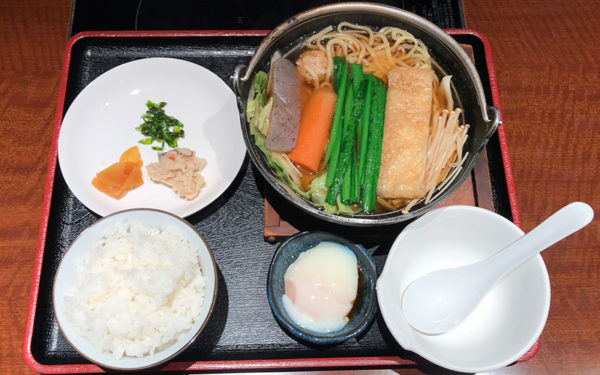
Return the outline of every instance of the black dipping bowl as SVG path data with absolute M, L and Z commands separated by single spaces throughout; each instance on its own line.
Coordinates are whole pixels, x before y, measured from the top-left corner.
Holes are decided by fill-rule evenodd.
M 391 6 L 369 3 L 340 3 L 315 8 L 289 18 L 267 35 L 261 43 L 247 66 L 238 66 L 234 74 L 234 89 L 238 97 L 243 136 L 252 162 L 272 187 L 287 200 L 300 209 L 316 217 L 334 223 L 353 226 L 372 226 L 393 224 L 417 217 L 430 210 L 454 192 L 470 174 L 477 159 L 499 124 L 499 112 L 497 108 L 487 105 L 482 85 L 478 74 L 470 58 L 455 40 L 434 24 L 414 14 Z M 438 196 L 427 204 L 419 203 L 407 214 L 403 214 L 400 210 L 387 213 L 344 215 L 326 213 L 319 207 L 295 193 L 276 177 L 262 152 L 256 147 L 245 116 L 246 103 L 252 89 L 252 79 L 257 70 L 268 71 L 271 57 L 277 51 L 285 54 L 297 47 L 309 36 L 330 25 L 336 25 L 343 21 L 379 28 L 385 26 L 393 26 L 407 30 L 424 43 L 428 48 L 437 70 L 453 76 L 452 80 L 455 100 L 463 109 L 466 123 L 470 125 L 468 136 L 463 152 L 468 153 L 462 170 L 455 180 Z
M 267 297 L 274 316 L 281 326 L 291 334 L 302 341 L 322 345 L 329 345 L 339 343 L 359 335 L 367 329 L 374 319 L 377 309 L 376 287 L 377 273 L 374 261 L 368 251 L 362 246 L 339 236 L 324 232 L 301 232 L 288 239 L 279 246 L 274 256 L 270 266 L 267 282 Z M 324 333 L 315 332 L 304 328 L 294 322 L 287 313 L 282 302 L 282 297 L 285 293 L 284 276 L 287 269 L 298 257 L 301 253 L 314 247 L 323 241 L 336 242 L 349 248 L 356 256 L 359 269 L 359 278 L 357 295 L 353 307 L 348 316 L 349 322 L 339 331 Z

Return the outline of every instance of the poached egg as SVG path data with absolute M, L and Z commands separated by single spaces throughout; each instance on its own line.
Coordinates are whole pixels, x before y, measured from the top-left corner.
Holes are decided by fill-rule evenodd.
M 356 256 L 352 250 L 345 246 L 334 242 L 325 241 L 312 248 L 300 254 L 294 263 L 289 266 L 284 275 L 285 287 L 285 293 L 282 299 L 284 308 L 293 321 L 304 328 L 317 332 L 333 332 L 341 329 L 348 321 L 348 315 L 351 310 L 357 294 L 358 282 L 358 266 Z

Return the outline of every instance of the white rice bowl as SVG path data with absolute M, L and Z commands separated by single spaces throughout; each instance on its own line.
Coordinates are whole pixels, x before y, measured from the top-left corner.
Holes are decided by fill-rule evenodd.
M 63 335 L 78 352 L 91 361 L 110 369 L 131 370 L 153 367 L 170 359 L 187 347 L 201 331 L 209 317 L 216 298 L 216 268 L 212 254 L 203 239 L 193 227 L 178 217 L 158 210 L 137 209 L 119 212 L 99 220 L 87 229 L 73 242 L 60 263 L 54 282 L 53 301 L 55 314 Z

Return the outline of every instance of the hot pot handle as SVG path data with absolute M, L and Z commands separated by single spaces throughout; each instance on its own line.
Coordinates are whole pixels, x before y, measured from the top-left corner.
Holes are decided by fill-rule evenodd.
M 241 97 L 241 91 L 242 79 L 247 70 L 247 66 L 242 64 L 238 65 L 237 65 L 232 76 L 231 76 L 233 83 L 233 89 L 235 94 L 239 97 Z
M 486 141 L 491 137 L 496 130 L 499 125 L 501 124 L 500 113 L 499 109 L 493 106 L 487 106 L 487 114 L 488 118 L 486 122 L 486 126 L 488 127 L 485 137 Z

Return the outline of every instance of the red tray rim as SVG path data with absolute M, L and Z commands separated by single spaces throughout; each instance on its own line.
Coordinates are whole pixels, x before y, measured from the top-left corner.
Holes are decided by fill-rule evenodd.
M 66 45 L 62 67 L 53 130 L 42 208 L 32 279 L 22 353 L 26 364 L 36 372 L 47 374 L 86 373 L 105 373 L 102 368 L 94 364 L 74 364 L 48 365 L 37 362 L 31 350 L 35 317 L 50 210 L 50 206 L 57 163 L 58 136 L 62 121 L 68 76 L 73 46 L 82 39 L 90 37 L 251 37 L 265 37 L 270 30 L 163 30 L 159 31 L 88 31 L 79 33 L 70 38 Z M 248 370 L 317 368 L 364 367 L 392 367 L 416 365 L 416 362 L 396 356 L 369 356 L 365 357 L 306 358 L 250 360 L 199 361 L 193 362 L 172 362 L 161 368 L 161 371 Z M 517 202 L 516 192 L 504 127 L 502 121 L 497 130 L 505 173 L 510 207 L 513 221 L 516 225 L 521 226 Z M 449 35 L 471 35 L 483 43 L 488 73 L 493 105 L 500 110 L 500 119 L 502 120 L 500 101 L 490 44 L 487 38 L 479 32 L 471 29 L 444 29 Z M 517 362 L 527 361 L 537 353 L 540 343 L 539 339 Z

